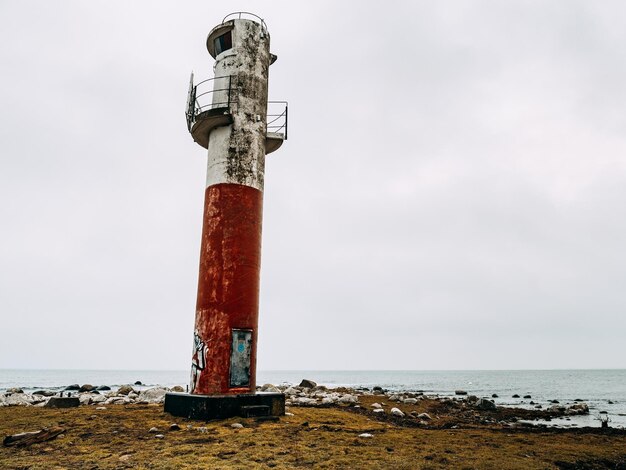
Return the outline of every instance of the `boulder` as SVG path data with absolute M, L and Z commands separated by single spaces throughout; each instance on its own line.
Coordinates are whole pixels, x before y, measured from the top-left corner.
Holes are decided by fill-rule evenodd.
M 392 415 L 400 417 L 404 417 L 406 415 L 399 409 L 394 407 L 394 408 L 391 409 L 390 412 Z
M 117 394 L 120 395 L 127 395 L 132 392 L 134 392 L 134 389 L 129 385 L 123 385 L 117 390 Z
M 403 400 L 404 404 L 416 404 L 418 400 L 417 398 L 406 398 Z
M 424 420 L 432 420 L 432 417 L 427 413 L 421 413 L 417 415 L 417 418 Z
M 79 392 L 90 392 L 94 390 L 97 388 L 90 384 L 84 384 L 79 388 Z
M 141 381 L 137 381 L 133 384 L 136 385 L 141 386 L 143 385 Z
M 385 390 L 381 387 L 379 386 L 375 386 L 372 388 L 372 392 L 376 394 L 382 394 L 384 391 Z
M 31 393 L 34 395 L 44 396 L 47 397 L 54 396 L 55 394 L 54 392 L 47 390 L 38 390 Z
M 305 379 L 303 379 L 299 385 L 299 387 L 308 388 L 313 388 L 317 386 L 317 383 L 311 380 Z
M 385 411 L 385 410 L 381 408 L 378 408 L 373 410 L 374 413 L 383 413 L 384 415 Z
M 533 397 L 529 394 L 525 395 L 522 397 L 525 399 L 530 399 Z
M 162 387 L 156 387 L 141 391 L 137 397 L 137 401 L 143 403 L 163 403 L 164 399 L 167 389 Z
M 269 384 L 265 384 L 261 387 L 261 391 L 266 392 L 280 393 L 280 391 L 277 387 L 272 384 L 271 384 L 267 383 Z
M 80 401 L 78 397 L 51 397 L 45 406 L 45 407 L 50 408 L 68 408 L 77 407 L 80 405 Z
M 80 390 L 80 385 L 78 384 L 71 384 L 71 385 L 66 386 L 64 390 L 69 391 Z
M 381 409 L 382 407 L 382 405 L 378 403 L 375 403 L 371 404 L 371 407 L 375 409 Z
M 492 393 L 492 398 L 498 398 L 498 396 L 495 392 L 493 395 Z
M 515 394 L 511 396 L 513 397 L 511 398 L 519 398 L 521 397 L 517 394 Z
M 28 395 L 23 393 L 13 393 L 9 395 L 6 395 L 4 399 L 5 406 L 31 406 L 33 403 L 33 399 L 32 395 Z
M 182 386 L 178 385 L 177 385 L 171 388 L 172 393 L 173 392 L 176 392 L 181 393 L 185 392 L 185 390 Z
M 287 387 L 289 388 L 285 389 L 283 393 L 288 396 L 296 395 L 300 392 L 298 390 L 293 387 Z
M 349 394 L 345 394 L 339 398 L 339 403 L 344 404 L 357 404 L 358 402 L 358 398 L 354 395 Z
M 478 409 L 485 411 L 491 410 L 495 410 L 496 408 L 496 404 L 491 401 L 486 399 L 480 398 L 482 399 L 479 399 L 475 406 Z
M 106 385 L 101 385 L 96 388 L 96 390 L 101 391 L 108 391 L 112 388 Z
M 455 390 L 455 395 L 467 395 L 468 393 L 467 391 L 463 390 Z
M 477 396 L 473 395 L 469 395 L 467 398 L 467 401 L 470 403 L 475 403 L 479 401 L 479 398 Z
M 13 387 L 6 390 L 6 393 L 9 394 L 22 394 L 24 393 L 23 389 L 17 387 Z

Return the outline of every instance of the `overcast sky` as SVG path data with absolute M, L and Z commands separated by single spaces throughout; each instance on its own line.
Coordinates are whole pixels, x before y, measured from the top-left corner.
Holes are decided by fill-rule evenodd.
M 266 161 L 258 369 L 437 369 L 626 368 L 626 4 L 621 1 L 408 1 L 404 2 L 268 1 L 217 2 L 35 1 L 0 0 L 0 368 L 188 369 L 191 355 L 207 152 L 187 134 L 184 112 L 190 70 L 199 78 L 211 78 L 213 61 L 204 47 L 207 32 L 233 10 L 251 10 L 266 20 L 278 60 L 270 70 L 270 99 L 289 100 L 289 140 Z

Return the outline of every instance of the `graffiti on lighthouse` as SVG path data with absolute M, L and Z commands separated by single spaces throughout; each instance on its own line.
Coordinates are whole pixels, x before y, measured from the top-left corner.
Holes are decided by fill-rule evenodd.
M 207 346 L 198 334 L 197 328 L 194 333 L 191 374 L 190 390 L 192 394 L 197 387 L 200 377 L 201 371 L 205 369 L 206 365 L 206 357 L 208 350 Z

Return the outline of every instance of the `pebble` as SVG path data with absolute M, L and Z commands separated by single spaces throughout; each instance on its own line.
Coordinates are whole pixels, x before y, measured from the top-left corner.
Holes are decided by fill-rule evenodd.
M 176 431 L 181 429 L 181 428 L 178 424 L 174 423 L 172 423 L 169 428 L 170 431 Z
M 240 429 L 244 427 L 241 423 L 233 423 L 232 425 L 231 423 L 231 428 L 236 429 Z
M 107 408 L 103 406 L 99 406 L 99 407 L 94 408 L 97 410 L 106 410 Z
M 153 427 L 149 429 L 149 432 L 152 433 L 158 433 L 159 431 L 159 429 L 155 427 Z
M 363 434 L 359 434 L 358 437 L 365 438 L 372 438 L 373 436 L 372 434 L 368 433 L 361 433 Z
M 156 433 L 155 438 L 159 439 L 163 439 L 165 436 L 162 434 L 157 434 Z
M 290 412 L 285 412 L 285 416 L 294 416 L 294 414 Z

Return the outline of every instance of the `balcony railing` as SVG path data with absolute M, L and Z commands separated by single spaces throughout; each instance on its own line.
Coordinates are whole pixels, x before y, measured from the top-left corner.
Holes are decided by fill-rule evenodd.
M 212 115 L 211 111 L 217 114 L 229 114 L 233 103 L 236 99 L 236 93 L 233 93 L 233 76 L 216 77 L 204 80 L 196 84 L 193 83 L 194 76 L 192 72 L 191 76 L 185 114 L 188 129 L 191 133 L 194 124 L 198 119 L 202 119 L 203 115 Z M 288 101 L 268 101 L 267 116 L 267 133 L 279 133 L 284 135 L 284 140 L 287 140 L 288 122 Z

